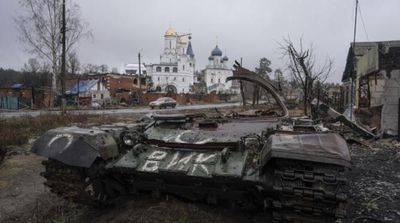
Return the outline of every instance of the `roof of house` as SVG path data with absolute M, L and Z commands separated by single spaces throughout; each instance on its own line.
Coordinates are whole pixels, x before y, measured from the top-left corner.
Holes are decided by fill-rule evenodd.
M 346 82 L 347 81 L 352 77 L 352 73 L 354 69 L 353 70 L 353 65 L 354 57 L 353 50 L 352 46 L 350 46 L 347 57 L 346 62 L 345 69 L 342 76 L 342 82 Z
M 398 53 L 400 46 L 400 41 L 378 41 L 376 42 L 355 42 L 355 49 L 353 52 L 353 44 L 350 45 L 347 57 L 345 69 L 342 78 L 342 82 L 348 81 L 355 74 L 354 63 L 354 53 L 357 58 L 356 62 L 359 64 L 363 62 L 363 66 L 359 68 L 362 73 L 367 74 L 376 69 L 385 69 L 389 68 L 394 69 L 399 69 L 398 62 L 396 61 L 400 61 Z M 367 58 L 363 58 L 366 60 L 361 61 L 362 57 L 370 56 Z M 367 61 L 367 65 L 365 64 Z
M 78 83 L 71 87 L 66 93 L 69 94 L 74 94 L 87 92 L 100 81 L 96 79 L 97 80 L 83 80 L 79 81 L 79 85 Z
M 21 83 L 16 83 L 12 85 L 11 84 L 10 88 L 22 88 L 25 86 Z

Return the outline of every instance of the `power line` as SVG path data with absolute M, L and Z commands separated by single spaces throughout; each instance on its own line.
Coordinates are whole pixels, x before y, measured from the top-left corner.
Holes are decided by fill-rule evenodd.
M 364 32 L 365 36 L 366 34 L 367 41 L 369 41 L 369 37 L 366 29 L 364 19 L 362 13 L 360 4 L 358 5 L 359 11 L 359 12 L 361 19 L 362 24 Z

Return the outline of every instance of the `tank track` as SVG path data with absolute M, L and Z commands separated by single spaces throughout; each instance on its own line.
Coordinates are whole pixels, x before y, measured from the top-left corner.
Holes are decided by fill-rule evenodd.
M 338 222 L 345 217 L 345 209 L 347 196 L 345 192 L 347 181 L 344 175 L 344 168 L 339 166 L 329 165 L 331 166 L 314 163 L 284 160 L 277 160 L 276 164 L 276 168 L 274 172 L 274 180 L 273 191 L 275 195 L 272 203 L 273 211 L 273 222 L 307 222 L 329 223 Z
M 46 180 L 45 185 L 50 188 L 51 192 L 67 200 L 77 203 L 88 205 L 108 205 L 112 204 L 112 198 L 116 197 L 117 195 L 116 189 L 124 190 L 121 188 L 117 188 L 115 183 L 104 175 L 100 175 L 96 177 L 89 177 L 89 169 L 69 166 L 55 160 L 50 159 L 42 162 L 45 167 L 45 172 L 40 173 Z
M 294 222 L 298 223 L 303 222 L 333 223 L 345 218 L 345 209 L 347 196 L 345 192 L 347 181 L 344 175 L 344 168 L 332 165 L 327 165 L 289 160 L 275 160 L 273 175 L 273 182 L 272 195 L 269 193 L 265 194 L 266 198 L 272 198 L 271 206 L 272 210 L 273 223 Z M 124 188 L 116 187 L 115 181 L 104 175 L 98 175 L 99 180 L 88 177 L 88 169 L 76 167 L 72 167 L 50 159 L 43 162 L 46 171 L 41 174 L 48 180 L 45 183 L 50 189 L 54 193 L 63 198 L 77 203 L 95 205 L 108 205 L 112 204 L 111 199 L 115 195 L 120 195 Z M 130 174 L 124 176 L 127 180 Z M 121 170 L 113 170 L 119 172 Z M 131 184 L 138 183 L 137 181 Z

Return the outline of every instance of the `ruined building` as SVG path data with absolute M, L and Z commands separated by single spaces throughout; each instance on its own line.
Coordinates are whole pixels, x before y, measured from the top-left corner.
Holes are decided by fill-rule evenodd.
M 391 134 L 397 134 L 398 130 L 398 126 L 400 89 L 400 41 L 383 41 L 381 42 L 357 42 L 355 45 L 355 58 L 353 55 L 353 49 L 350 45 L 346 66 L 342 79 L 344 90 L 344 103 L 349 105 L 351 94 L 351 79 L 353 73 L 354 75 L 354 105 L 359 110 L 368 111 L 371 120 L 378 120 L 370 124 L 382 131 Z

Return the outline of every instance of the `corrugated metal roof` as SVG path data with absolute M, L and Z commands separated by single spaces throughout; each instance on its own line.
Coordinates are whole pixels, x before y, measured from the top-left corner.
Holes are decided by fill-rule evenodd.
M 65 93 L 69 94 L 72 94 L 83 93 L 88 91 L 95 85 L 100 81 L 98 80 L 83 80 L 79 81 L 79 86 L 78 83 L 76 84 L 72 87 Z
M 18 83 L 11 85 L 11 88 L 22 88 L 24 85 L 21 83 Z

